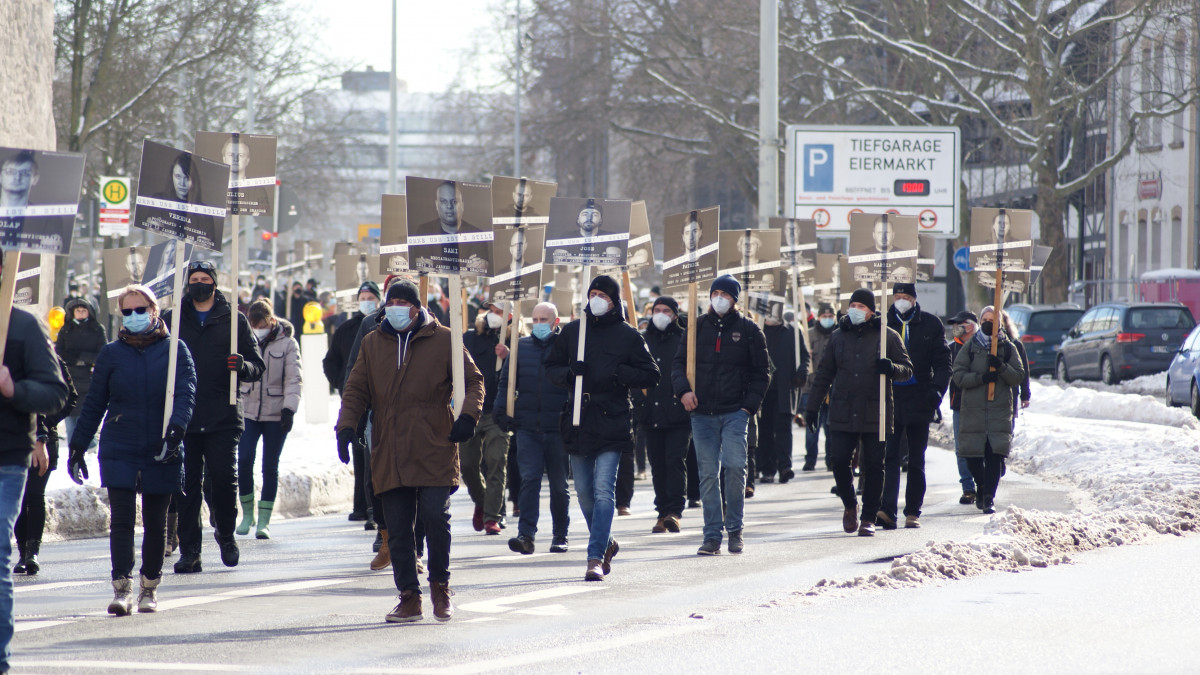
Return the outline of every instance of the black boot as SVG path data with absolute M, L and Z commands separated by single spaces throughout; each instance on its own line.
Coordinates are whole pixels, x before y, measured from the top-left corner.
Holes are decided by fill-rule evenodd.
M 27 570 L 26 565 L 26 554 L 23 541 L 18 540 L 18 561 L 13 569 L 13 574 L 26 574 Z
M 167 513 L 167 535 L 165 551 L 165 558 L 173 555 L 178 545 L 178 513 Z
M 37 575 L 41 568 L 37 558 L 40 547 L 40 540 L 31 540 L 26 542 L 26 552 L 24 561 L 27 575 Z
M 181 550 L 180 559 L 174 564 L 174 572 L 178 574 L 197 573 L 202 571 L 202 567 L 199 546 L 195 551 Z
M 219 547 L 222 561 L 226 567 L 236 567 L 240 559 L 240 552 L 232 534 L 228 535 L 223 535 L 218 532 L 214 533 L 216 541 Z

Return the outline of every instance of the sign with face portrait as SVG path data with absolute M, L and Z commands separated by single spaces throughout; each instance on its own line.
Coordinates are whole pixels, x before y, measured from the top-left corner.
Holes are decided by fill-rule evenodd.
M 809 219 L 769 218 L 769 227 L 781 233 L 780 255 L 781 265 L 803 272 L 815 269 L 815 256 L 818 245 L 816 234 L 816 221 Z
M 633 273 L 654 265 L 654 247 L 650 232 L 647 208 L 644 201 L 635 201 L 631 208 L 630 235 L 626 265 L 629 271 Z
M 980 273 L 992 273 L 994 286 L 994 275 L 998 267 L 1005 273 L 1029 273 L 1032 261 L 1032 211 L 989 208 L 971 208 L 970 259 L 971 270 Z
M 196 136 L 195 155 L 228 165 L 230 169 L 227 200 L 230 215 L 272 216 L 274 212 L 276 173 L 276 137 L 267 135 L 211 132 L 199 131 Z
M 824 303 L 829 304 L 836 309 L 845 310 L 848 306 L 848 297 L 859 286 L 851 281 L 850 266 L 845 256 L 838 254 L 829 254 L 817 253 L 816 258 L 816 267 L 812 289 L 813 293 L 812 302 L 818 304 Z
M 381 200 L 380 256 L 380 274 L 405 274 L 410 272 L 408 252 L 406 196 L 384 194 Z
M 872 283 L 892 284 L 897 283 L 913 283 L 915 279 L 915 268 L 919 250 L 917 217 L 913 216 L 856 213 L 851 215 L 851 223 L 848 261 L 851 266 L 854 280 L 865 285 Z
M 172 238 L 184 240 L 205 249 L 220 251 L 223 227 L 226 213 L 229 172 L 228 166 L 153 141 L 143 141 L 143 145 L 134 215 L 134 227 Z
M 931 235 L 919 234 L 918 238 L 919 242 L 919 251 L 916 269 L 916 281 L 921 282 L 928 282 L 932 280 L 935 274 L 936 262 L 936 253 L 937 239 Z
M 750 295 L 751 302 L 749 306 L 752 311 L 764 317 L 770 317 L 779 323 L 783 323 L 783 315 L 787 302 L 785 297 L 781 295 L 770 293 L 759 293 L 757 292 Z
M 542 290 L 542 256 L 544 251 L 545 225 L 528 225 L 520 227 L 496 227 L 494 231 L 493 250 L 493 275 L 489 281 L 491 298 L 498 301 L 511 301 L 518 298 L 523 300 L 539 298 Z
M 117 299 L 124 288 L 131 284 L 141 284 L 149 287 L 156 297 L 162 309 L 173 306 L 175 264 L 178 246 L 183 245 L 185 266 L 194 253 L 194 245 L 174 239 L 169 239 L 153 246 L 138 246 L 102 250 L 102 261 L 105 283 L 105 292 L 111 312 L 117 312 Z
M 625 200 L 608 200 L 588 198 L 555 198 L 551 200 L 550 222 L 547 227 L 545 263 L 560 265 L 572 264 L 605 267 L 623 266 L 626 260 L 631 220 L 632 202 Z
M 69 253 L 81 189 L 84 166 L 83 154 L 51 152 L 13 148 L 0 148 L 0 247 L 34 253 L 65 255 Z
M 13 304 L 26 307 L 38 304 L 40 295 L 41 267 L 41 255 L 24 255 L 21 257 L 14 291 Z M 71 317 L 67 317 L 68 322 Z
M 663 287 L 675 287 L 695 282 L 709 281 L 717 276 L 718 262 L 720 206 L 713 207 L 667 216 L 664 220 L 664 240 Z
M 492 225 L 497 226 L 506 226 L 535 224 L 544 225 L 549 222 L 551 199 L 555 197 L 557 192 L 557 183 L 541 182 L 527 179 L 502 176 L 494 176 L 491 185 L 492 211 Z
M 336 286 L 334 294 L 338 304 L 338 312 L 354 312 L 358 310 L 358 290 L 367 281 L 373 281 L 382 288 L 387 275 L 379 272 L 380 267 L 377 255 L 363 253 L 334 255 L 335 282 Z
M 744 290 L 755 292 L 771 292 L 775 290 L 779 277 L 779 248 L 781 233 L 777 230 L 745 229 L 747 230 L 719 231 L 719 274 L 730 274 L 740 281 Z
M 414 271 L 469 276 L 488 276 L 490 272 L 491 245 L 493 237 L 491 191 L 489 184 L 411 177 L 406 178 L 408 238 L 410 263 Z

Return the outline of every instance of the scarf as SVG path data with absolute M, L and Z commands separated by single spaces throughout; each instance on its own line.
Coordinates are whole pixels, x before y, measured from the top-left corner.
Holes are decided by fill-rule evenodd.
M 123 328 L 120 329 L 118 337 L 119 340 L 139 350 L 143 350 L 162 339 L 166 338 L 169 335 L 165 325 L 161 318 L 156 318 L 154 324 L 144 332 L 140 333 L 132 333 Z

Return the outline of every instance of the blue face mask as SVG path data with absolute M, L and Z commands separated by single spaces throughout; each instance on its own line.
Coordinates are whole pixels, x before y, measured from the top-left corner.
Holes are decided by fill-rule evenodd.
M 141 333 L 145 331 L 150 327 L 151 321 L 149 313 L 141 313 L 143 314 L 134 313 L 129 316 L 122 316 L 122 325 L 129 333 Z
M 821 326 L 827 329 L 832 328 L 835 323 L 835 319 L 829 317 L 825 317 L 819 319 Z
M 866 320 L 866 311 L 858 308 L 851 307 L 847 310 L 847 314 L 852 324 L 857 325 L 864 323 Z
M 378 302 L 371 300 L 361 300 L 359 303 L 359 311 L 365 315 L 367 315 L 374 313 L 378 306 Z
M 392 306 L 387 306 L 385 309 L 385 315 L 391 326 L 398 331 L 402 331 L 408 328 L 412 321 L 410 314 L 410 307 Z
M 545 340 L 553 334 L 553 329 L 551 325 L 547 323 L 540 323 L 532 325 L 532 332 L 533 336 L 540 340 Z

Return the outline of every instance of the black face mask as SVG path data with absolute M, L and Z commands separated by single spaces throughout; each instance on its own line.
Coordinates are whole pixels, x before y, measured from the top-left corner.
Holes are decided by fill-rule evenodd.
M 195 301 L 204 302 L 213 296 L 215 289 L 215 284 L 207 283 L 188 283 L 188 290 L 189 294 Z
M 985 321 L 981 323 L 980 329 L 983 333 L 989 337 L 993 335 L 994 325 L 992 321 Z

